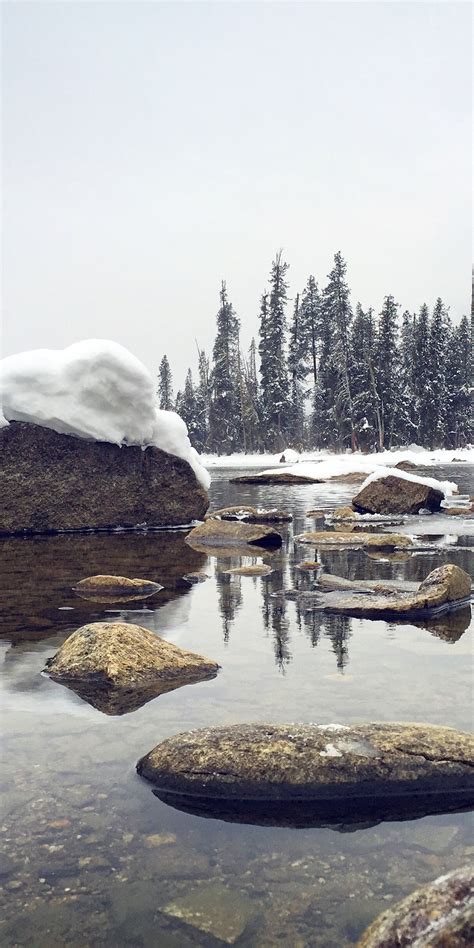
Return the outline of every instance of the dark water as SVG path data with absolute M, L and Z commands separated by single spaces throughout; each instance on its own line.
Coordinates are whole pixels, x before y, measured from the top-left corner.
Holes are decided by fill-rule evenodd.
M 295 523 L 282 527 L 283 550 L 263 557 L 275 570 L 266 578 L 229 577 L 221 572 L 242 559 L 215 560 L 188 549 L 181 533 L 89 535 L 0 540 L 2 678 L 2 806 L 0 830 L 4 853 L 0 866 L 2 907 L 1 944 L 7 946 L 172 946 L 237 944 L 244 946 L 351 946 L 376 914 L 420 884 L 468 861 L 474 852 L 469 813 L 455 813 L 376 825 L 347 832 L 329 828 L 295 829 L 229 823 L 186 814 L 162 804 L 135 774 L 135 762 L 166 736 L 194 727 L 247 721 L 345 723 L 378 720 L 423 721 L 468 729 L 472 726 L 470 610 L 419 626 L 298 613 L 295 603 L 276 600 L 271 593 L 303 581 L 294 564 L 318 551 L 293 543 L 293 535 L 312 526 L 304 514 L 311 507 L 330 508 L 348 501 L 356 489 L 343 484 L 263 488 L 228 485 L 229 472 L 213 469 L 212 507 L 242 502 L 290 509 Z M 70 632 L 85 622 L 115 617 L 143 625 L 176 643 L 216 659 L 223 667 L 217 678 L 165 694 L 126 716 L 108 717 L 39 673 Z M 452 561 L 473 574 L 474 522 L 458 518 L 416 517 L 403 527 L 418 538 L 416 553 L 372 558 L 359 551 L 318 552 L 326 570 L 353 578 L 423 579 L 433 567 Z M 166 588 L 154 598 L 129 610 L 115 610 L 77 599 L 70 589 L 78 579 L 101 572 L 154 579 Z M 473 492 L 472 469 L 460 463 L 429 474 L 458 481 L 462 492 Z M 211 578 L 190 589 L 181 576 L 203 568 Z

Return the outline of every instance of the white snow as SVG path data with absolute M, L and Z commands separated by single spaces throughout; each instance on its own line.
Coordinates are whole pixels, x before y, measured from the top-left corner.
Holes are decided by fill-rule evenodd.
M 62 350 L 40 349 L 9 356 L 0 361 L 0 428 L 14 420 L 33 423 L 76 437 L 122 445 L 154 446 L 188 461 L 200 483 L 207 489 L 210 483 L 210 476 L 190 443 L 185 423 L 176 413 L 159 410 L 156 398 L 154 380 L 143 364 L 124 347 L 112 341 L 91 339 L 76 343 Z
M 359 466 L 351 468 L 368 474 L 377 466 L 394 465 L 403 460 L 425 467 L 451 463 L 454 459 L 474 464 L 474 448 L 438 449 L 431 451 L 414 444 L 407 447 L 368 455 L 356 452 L 347 454 L 336 454 L 326 450 L 305 452 L 298 455 L 298 473 L 300 477 L 309 463 L 318 464 L 323 461 L 341 462 L 348 464 L 356 462 Z M 274 454 L 248 454 L 238 453 L 226 456 L 210 455 L 202 455 L 201 460 L 206 467 L 239 468 L 255 467 L 260 469 L 278 466 L 280 472 L 285 469 L 279 462 L 282 452 Z
M 407 472 L 401 470 L 388 467 L 377 467 L 366 479 L 361 486 L 360 491 L 373 481 L 389 476 L 395 476 L 399 479 L 425 485 L 440 491 L 447 497 L 457 492 L 457 487 L 456 483 L 448 481 L 440 481 L 434 478 L 423 477 Z

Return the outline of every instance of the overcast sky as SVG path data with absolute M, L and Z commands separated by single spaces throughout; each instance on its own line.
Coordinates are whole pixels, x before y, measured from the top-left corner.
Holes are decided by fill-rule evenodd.
M 290 264 L 291 296 L 301 289 L 311 271 L 323 284 L 337 249 L 347 258 L 353 300 L 379 309 L 384 295 L 392 292 L 404 308 L 415 309 L 441 295 L 457 320 L 470 306 L 471 233 L 470 208 L 470 4 L 417 2 L 239 2 L 76 2 L 3 3 L 3 188 L 3 354 L 40 346 L 60 347 L 89 336 L 111 338 L 127 346 L 155 372 L 164 351 L 169 356 L 177 384 L 196 361 L 195 337 L 206 350 L 212 348 L 220 282 L 224 277 L 241 322 L 244 348 L 257 330 L 259 301 L 275 251 L 282 247 Z

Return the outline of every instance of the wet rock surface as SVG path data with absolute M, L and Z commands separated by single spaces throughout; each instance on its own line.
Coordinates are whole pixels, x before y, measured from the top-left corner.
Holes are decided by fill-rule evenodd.
M 413 545 L 412 539 L 407 535 L 391 533 L 366 533 L 356 530 L 350 531 L 308 531 L 294 537 L 296 542 L 314 545 L 318 547 L 347 547 L 375 549 L 393 549 L 409 547 Z
M 376 479 L 371 482 L 355 495 L 352 501 L 353 508 L 360 513 L 397 514 L 416 514 L 422 509 L 433 511 L 440 509 L 441 502 L 444 498 L 444 494 L 430 486 L 393 475 Z
M 227 575 L 255 576 L 266 576 L 273 572 L 273 570 L 271 566 L 264 564 L 257 564 L 253 565 L 244 565 L 239 567 L 235 567 L 225 571 Z
M 46 533 L 64 530 L 100 529 L 116 527 L 132 527 L 145 523 L 149 526 L 175 526 L 189 523 L 204 516 L 209 504 L 208 494 L 198 482 L 192 469 L 188 463 L 155 447 L 121 446 L 103 442 L 88 441 L 28 423 L 14 422 L 0 430 L 0 446 L 2 461 L 0 476 L 0 534 L 31 533 Z
M 130 579 L 121 576 L 99 575 L 82 579 L 73 587 L 73 591 L 80 597 L 97 602 L 105 602 L 121 600 L 130 601 L 139 600 L 154 595 L 164 587 L 159 584 L 143 579 Z
M 390 908 L 374 921 L 358 943 L 358 948 L 391 948 L 395 946 L 410 946 L 416 948 L 467 948 L 474 943 L 474 867 L 465 866 L 440 877 L 431 883 L 415 891 L 401 902 Z
M 274 485 L 316 484 L 323 483 L 323 480 L 308 476 L 301 473 L 281 472 L 273 472 L 275 473 L 248 474 L 235 477 L 229 479 L 229 483 L 244 484 L 258 484 L 263 486 Z
M 186 542 L 193 547 L 224 547 L 246 545 L 265 547 L 279 547 L 282 543 L 282 537 L 276 530 L 270 527 L 249 524 L 238 522 L 229 522 L 211 519 L 194 528 L 186 537 Z
M 245 523 L 288 523 L 292 521 L 292 515 L 285 511 L 274 508 L 270 509 L 259 509 L 249 506 L 237 506 L 225 508 L 208 513 L 205 518 L 206 521 L 210 519 L 220 519 L 226 521 L 239 521 Z
M 448 564 L 434 570 L 417 586 L 413 583 L 398 584 L 394 581 L 349 580 L 342 577 L 324 573 L 318 576 L 316 588 L 312 590 L 302 590 L 294 589 L 282 593 L 286 598 L 296 600 L 303 608 L 319 610 L 341 615 L 364 616 L 370 618 L 401 618 L 405 620 L 437 615 L 461 607 L 471 599 L 471 578 L 465 571 L 454 565 Z
M 87 701 L 107 713 L 120 714 L 140 706 L 159 694 L 172 690 L 181 685 L 216 675 L 218 664 L 198 654 L 180 648 L 142 627 L 130 624 L 101 622 L 90 624 L 75 631 L 64 643 L 54 657 L 48 660 L 45 670 L 50 678 L 71 688 Z
M 163 741 L 137 763 L 137 772 L 155 785 L 161 794 L 261 802 L 300 802 L 317 801 L 321 805 L 343 800 L 351 811 L 365 810 L 378 801 L 431 796 L 443 797 L 448 805 L 474 805 L 474 740 L 470 735 L 447 728 L 417 724 L 374 724 L 363 725 L 240 725 L 191 731 Z

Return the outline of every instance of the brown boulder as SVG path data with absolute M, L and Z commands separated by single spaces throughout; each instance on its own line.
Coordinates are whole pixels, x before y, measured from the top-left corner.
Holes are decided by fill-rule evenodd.
M 418 889 L 396 905 L 392 906 L 375 919 L 358 943 L 358 948 L 398 948 L 402 946 L 417 948 L 465 948 L 474 944 L 474 914 L 473 909 L 474 887 L 474 870 L 471 865 L 455 870 Z
M 273 570 L 271 566 L 264 564 L 254 564 L 256 565 L 242 566 L 223 571 L 228 575 L 255 576 L 265 576 L 273 572 Z
M 411 546 L 413 542 L 409 536 L 392 533 L 375 533 L 332 531 L 309 531 L 294 537 L 295 541 L 316 546 L 335 547 L 347 547 L 375 549 L 392 549 Z
M 66 530 L 99 529 L 142 525 L 155 526 L 179 526 L 203 517 L 208 507 L 208 496 L 188 463 L 155 447 L 121 446 L 103 442 L 89 441 L 29 423 L 13 422 L 0 430 L 0 534 L 31 533 L 48 533 Z
M 91 703 L 99 707 L 102 700 L 106 706 L 117 706 L 121 708 L 107 713 L 120 713 L 139 706 L 157 695 L 188 683 L 215 676 L 218 669 L 218 664 L 198 654 L 182 649 L 140 626 L 118 622 L 98 622 L 81 627 L 69 636 L 54 656 L 47 661 L 45 671 L 51 679 L 71 688 Z
M 311 484 L 316 484 L 323 483 L 323 480 L 301 474 L 286 472 L 274 472 L 276 473 L 246 475 L 242 475 L 228 479 L 230 483 L 247 484 L 274 485 Z
M 394 465 L 394 468 L 404 471 L 408 472 L 416 469 L 418 465 L 408 460 L 401 460 Z
M 343 506 L 334 509 L 331 514 L 332 519 L 341 520 L 347 520 L 356 519 L 357 515 L 355 511 L 351 507 L 347 506 Z
M 130 579 L 121 576 L 97 575 L 80 580 L 73 588 L 74 592 L 82 598 L 97 602 L 108 602 L 122 600 L 137 600 L 149 597 L 164 589 L 160 584 L 143 579 Z
M 468 599 L 471 594 L 471 580 L 468 574 L 458 566 L 451 564 L 447 564 L 433 570 L 421 583 L 418 590 L 419 595 L 426 597 L 427 602 L 436 597 L 442 597 L 443 601 L 452 602 Z
M 207 547 L 223 547 L 227 548 L 242 545 L 254 545 L 262 547 L 279 547 L 282 543 L 282 537 L 276 530 L 271 527 L 247 524 L 240 522 L 231 522 L 211 519 L 197 526 L 187 535 L 186 540 L 191 546 Z
M 352 500 L 353 508 L 358 512 L 367 513 L 390 514 L 394 513 L 407 514 L 416 514 L 423 508 L 430 510 L 439 510 L 441 502 L 444 498 L 443 492 L 425 484 L 412 481 L 393 475 L 389 475 L 372 481 L 359 492 Z

